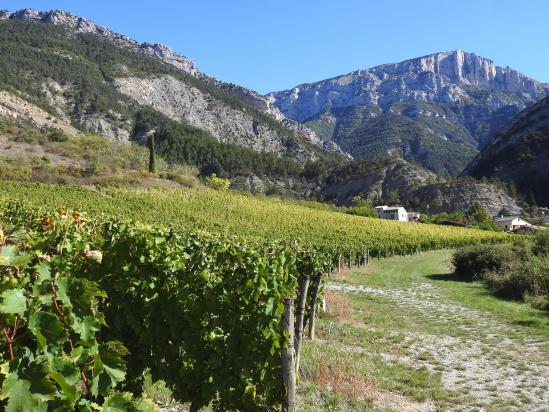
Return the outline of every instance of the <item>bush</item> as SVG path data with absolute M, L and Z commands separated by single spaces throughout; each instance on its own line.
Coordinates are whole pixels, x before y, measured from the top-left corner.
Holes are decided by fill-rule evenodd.
M 533 248 L 533 252 L 537 255 L 549 255 L 549 230 L 546 230 L 542 231 L 538 231 L 537 235 L 536 236 L 536 240 Z
M 546 300 L 549 295 L 549 259 L 545 257 L 530 256 L 529 260 L 519 260 L 515 262 L 508 267 L 498 271 L 492 271 L 483 275 L 483 280 L 487 287 L 499 295 L 512 298 L 519 299 L 529 296 L 533 298 L 537 301 L 544 297 Z
M 541 309 L 549 309 L 549 255 L 547 251 L 547 241 L 549 237 L 544 234 L 539 236 L 535 242 L 521 239 L 512 245 L 487 245 L 467 247 L 457 250 L 452 259 L 452 263 L 455 269 L 455 275 L 466 281 L 478 280 L 483 282 L 485 286 L 497 295 L 517 299 L 525 299 L 534 306 Z
M 455 269 L 455 275 L 464 280 L 469 281 L 482 279 L 485 274 L 492 272 L 498 272 L 503 270 L 510 266 L 517 257 L 509 247 L 488 245 L 479 245 L 462 248 L 458 250 L 452 258 L 452 264 Z
M 230 180 L 217 177 L 215 173 L 210 176 L 204 179 L 204 183 L 209 187 L 216 190 L 228 190 L 230 186 Z

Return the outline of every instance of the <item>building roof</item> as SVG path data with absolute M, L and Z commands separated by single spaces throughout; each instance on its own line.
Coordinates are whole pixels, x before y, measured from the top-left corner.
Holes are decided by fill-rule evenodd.
M 519 216 L 495 216 L 494 219 L 494 221 L 499 222 L 508 222 L 512 221 L 516 219 L 519 219 L 529 224 L 531 223 L 527 221 L 526 220 Z
M 381 206 L 376 206 L 375 209 L 390 210 L 394 210 L 405 209 L 401 206 L 388 206 L 385 205 Z

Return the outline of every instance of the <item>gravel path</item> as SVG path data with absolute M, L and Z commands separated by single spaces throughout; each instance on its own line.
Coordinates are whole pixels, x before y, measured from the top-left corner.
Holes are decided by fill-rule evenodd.
M 522 331 L 503 324 L 487 313 L 470 309 L 453 303 L 447 303 L 438 288 L 430 284 L 420 283 L 409 289 L 381 289 L 358 285 L 338 284 L 327 284 L 328 289 L 344 292 L 378 297 L 399 305 L 404 313 L 408 310 L 415 322 L 420 321 L 435 327 L 436 334 L 407 333 L 402 344 L 405 349 L 405 355 L 381 354 L 386 361 L 424 366 L 433 371 L 441 372 L 443 384 L 449 389 L 457 390 L 471 400 L 468 404 L 450 409 L 455 411 L 486 410 L 530 411 L 549 411 L 549 359 L 543 349 L 547 347 L 547 342 L 527 335 Z

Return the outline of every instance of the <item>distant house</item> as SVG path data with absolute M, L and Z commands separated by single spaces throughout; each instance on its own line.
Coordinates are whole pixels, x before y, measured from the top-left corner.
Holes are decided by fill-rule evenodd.
M 408 214 L 406 210 L 402 207 L 397 206 L 395 207 L 391 207 L 385 205 L 381 206 L 374 207 L 379 217 L 383 219 L 403 221 L 408 221 Z
M 498 226 L 502 228 L 506 231 L 513 231 L 521 228 L 532 227 L 533 225 L 529 222 L 523 219 L 519 216 L 495 216 L 494 221 Z
M 415 222 L 419 221 L 419 220 L 421 216 L 419 212 L 408 212 L 407 215 L 408 221 L 411 222 Z

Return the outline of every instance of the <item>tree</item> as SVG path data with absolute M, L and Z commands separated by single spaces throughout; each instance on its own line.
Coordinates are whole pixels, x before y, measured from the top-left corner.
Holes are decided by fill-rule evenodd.
M 149 156 L 149 162 L 148 169 L 149 173 L 155 173 L 156 169 L 155 158 L 155 144 L 154 133 L 150 133 L 148 138 Z
M 498 213 L 499 216 L 511 216 L 511 212 L 507 209 L 505 207 L 501 209 Z

